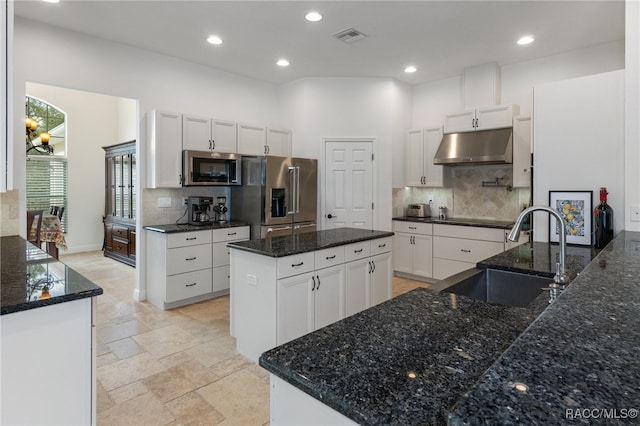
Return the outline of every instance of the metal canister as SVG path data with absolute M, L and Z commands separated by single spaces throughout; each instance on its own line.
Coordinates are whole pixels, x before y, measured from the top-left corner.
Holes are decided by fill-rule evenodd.
M 442 220 L 446 220 L 447 216 L 447 207 L 445 206 L 440 206 L 439 209 L 439 219 Z

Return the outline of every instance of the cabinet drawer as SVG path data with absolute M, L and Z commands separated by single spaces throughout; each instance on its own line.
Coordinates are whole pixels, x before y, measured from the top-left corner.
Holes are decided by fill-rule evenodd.
M 447 259 L 437 259 L 433 258 L 433 278 L 440 280 L 445 279 L 453 275 L 458 273 L 475 267 L 475 263 L 471 263 L 467 262 L 451 260 Z
M 212 266 L 217 267 L 231 264 L 230 263 L 230 250 L 227 246 L 228 242 L 218 242 L 212 244 Z
M 243 240 L 248 240 L 250 235 L 250 227 L 234 227 L 232 228 L 228 228 L 216 229 L 212 230 L 212 242 L 232 241 Z
M 472 240 L 454 238 L 440 237 L 434 237 L 433 242 L 433 257 L 438 258 L 475 263 L 504 251 L 504 243 L 499 242 Z
M 202 245 L 192 246 L 176 248 L 167 250 L 167 275 L 173 275 L 212 267 L 212 244 L 204 244 Z
M 115 238 L 115 236 L 112 240 L 112 249 L 113 251 L 124 255 L 127 256 L 129 255 L 129 244 L 127 240 L 119 239 L 121 238 Z
M 215 267 L 213 269 L 213 278 L 212 291 L 215 292 L 225 290 L 229 290 L 230 286 L 230 269 L 229 265 L 225 265 L 227 266 Z
M 212 291 L 212 272 L 210 268 L 203 270 L 175 275 L 168 277 L 166 291 L 166 302 L 169 303 L 209 293 Z
M 167 248 L 183 247 L 211 243 L 212 239 L 212 230 L 204 230 L 202 231 L 198 231 L 179 233 L 172 233 L 167 235 Z
M 126 227 L 120 226 L 118 225 L 114 225 L 112 229 L 112 235 L 113 237 L 117 237 L 122 239 L 127 240 L 129 236 L 128 235 L 128 228 Z
M 391 251 L 392 246 L 393 242 L 392 237 L 386 237 L 370 241 L 370 252 L 371 256 Z
M 355 260 L 364 258 L 370 256 L 370 241 L 364 241 L 362 242 L 345 245 L 345 262 L 349 262 Z
M 314 252 L 310 252 L 283 257 L 277 259 L 277 277 L 278 279 L 313 271 L 314 269 Z
M 402 221 L 393 221 L 393 232 L 400 232 L 417 234 L 432 235 L 433 233 L 433 224 L 429 223 L 408 222 Z
M 435 224 L 433 227 L 433 235 L 447 237 L 478 240 L 491 241 L 505 243 L 505 229 L 500 229 L 479 227 L 465 226 L 447 225 Z
M 344 263 L 345 253 L 344 246 L 339 246 L 326 249 L 315 252 L 315 269 L 320 269 L 335 265 Z

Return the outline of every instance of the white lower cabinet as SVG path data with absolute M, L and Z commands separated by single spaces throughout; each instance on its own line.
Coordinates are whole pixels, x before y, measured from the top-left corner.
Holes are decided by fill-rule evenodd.
M 395 234 L 393 238 L 393 247 L 395 254 L 393 267 L 394 271 L 418 277 L 428 278 L 432 278 L 433 274 L 433 238 L 431 234 L 433 233 L 433 224 L 399 221 L 393 221 L 393 228 Z
M 433 278 L 438 279 L 444 279 L 459 272 L 475 267 L 477 262 L 503 252 L 505 248 L 505 229 L 499 229 L 435 224 L 433 228 Z
M 385 245 L 378 250 L 373 250 L 373 246 L 366 251 L 366 255 L 362 258 L 348 262 L 345 266 L 347 279 L 346 294 L 346 316 L 353 315 L 370 307 L 383 302 L 391 298 L 391 287 L 388 285 L 392 278 L 392 270 L 391 263 L 392 259 L 391 250 L 392 245 L 391 238 L 375 243 L 375 245 Z M 356 245 L 347 246 L 347 252 L 356 252 L 363 248 Z M 370 256 L 371 251 L 380 252 L 380 250 L 385 250 L 374 256 Z
M 147 297 L 150 302 L 162 309 L 168 309 L 227 294 L 229 290 L 229 250 L 226 246 L 228 242 L 245 240 L 249 239 L 249 227 L 226 228 L 166 234 L 148 230 L 147 239 Z
M 392 237 L 387 237 L 310 252 L 277 258 L 231 248 L 231 333 L 236 339 L 238 351 L 256 362 L 262 352 L 321 328 L 369 307 L 391 298 L 392 248 Z
M 280 345 L 344 318 L 344 297 L 345 275 L 344 264 L 335 267 L 325 268 L 314 272 L 281 279 L 277 283 L 277 344 Z

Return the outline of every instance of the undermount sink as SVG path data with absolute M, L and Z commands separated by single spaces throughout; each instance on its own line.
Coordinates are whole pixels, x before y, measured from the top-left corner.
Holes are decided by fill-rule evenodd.
M 440 282 L 432 288 L 437 291 L 465 296 L 493 303 L 519 307 L 526 307 L 544 291 L 553 282 L 552 278 L 492 269 L 478 269 L 474 268 L 454 275 Z

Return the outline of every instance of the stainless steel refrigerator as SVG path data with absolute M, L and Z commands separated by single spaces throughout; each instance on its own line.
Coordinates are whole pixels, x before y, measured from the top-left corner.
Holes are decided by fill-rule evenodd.
M 249 222 L 251 226 L 251 238 L 254 239 L 305 232 L 316 231 L 317 207 L 317 160 L 300 158 L 269 156 L 265 157 L 256 157 L 242 156 L 242 186 L 231 187 L 231 209 L 234 219 Z

